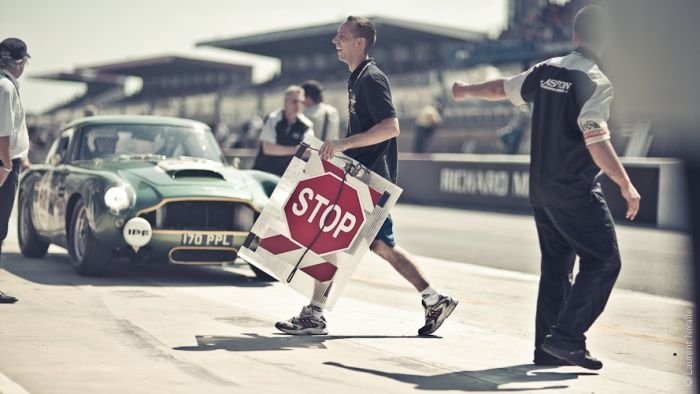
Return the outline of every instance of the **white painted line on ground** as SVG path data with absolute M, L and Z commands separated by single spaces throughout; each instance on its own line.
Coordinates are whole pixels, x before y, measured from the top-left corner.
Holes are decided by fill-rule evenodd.
M 0 394 L 28 394 L 30 393 L 13 381 L 1 372 L 0 373 Z

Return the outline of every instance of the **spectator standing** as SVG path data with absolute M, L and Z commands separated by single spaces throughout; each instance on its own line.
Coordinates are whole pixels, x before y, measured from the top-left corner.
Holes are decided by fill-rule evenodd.
M 418 153 L 424 153 L 428 151 L 428 146 L 437 128 L 442 122 L 442 117 L 443 107 L 442 102 L 438 100 L 434 103 L 428 105 L 422 108 L 415 120 L 416 131 L 413 152 Z
M 24 110 L 20 97 L 18 78 L 22 75 L 30 57 L 25 43 L 17 38 L 8 38 L 0 42 L 0 259 L 2 254 L 2 243 L 7 235 L 10 216 L 13 208 L 20 170 L 28 167 L 29 138 Z M 0 303 L 13 303 L 18 302 L 16 298 L 0 291 Z
M 304 115 L 312 121 L 316 137 L 325 142 L 340 138 L 340 126 L 338 110 L 334 107 L 323 102 L 323 86 L 320 82 L 313 80 L 309 80 L 302 84 L 305 94 L 304 111 Z
M 312 122 L 301 113 L 304 100 L 304 91 L 301 87 L 293 85 L 287 88 L 284 93 L 284 107 L 269 114 L 263 126 L 260 137 L 260 146 L 257 156 L 252 168 L 282 176 L 291 161 L 299 146 L 306 136 L 313 135 Z
M 519 150 L 523 135 L 527 129 L 529 120 L 528 112 L 523 111 L 518 109 L 506 126 L 505 126 L 497 131 L 497 135 L 503 146 L 504 152 L 508 154 L 517 154 Z
M 83 116 L 85 117 L 96 116 L 98 113 L 99 112 L 97 107 L 95 105 L 89 104 L 85 106 L 83 110 Z

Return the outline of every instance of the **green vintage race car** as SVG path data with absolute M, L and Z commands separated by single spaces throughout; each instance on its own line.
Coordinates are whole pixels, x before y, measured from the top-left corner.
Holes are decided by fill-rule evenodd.
M 220 264 L 233 262 L 241 245 L 279 180 L 277 176 L 253 170 L 240 170 L 227 164 L 208 126 L 199 122 L 174 118 L 143 116 L 97 116 L 77 120 L 65 126 L 48 152 L 45 163 L 31 166 L 20 178 L 18 202 L 18 237 L 22 254 L 27 257 L 38 258 L 45 256 L 49 244 L 55 244 L 68 249 L 74 269 L 81 275 L 100 275 L 106 273 L 114 257 L 127 257 L 133 260 L 162 261 L 178 264 Z M 256 270 L 260 277 L 266 275 Z

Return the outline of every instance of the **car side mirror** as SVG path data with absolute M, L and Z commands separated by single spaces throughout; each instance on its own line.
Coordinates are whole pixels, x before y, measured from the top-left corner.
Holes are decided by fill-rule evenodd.
M 235 157 L 231 160 L 231 164 L 234 168 L 239 169 L 241 161 L 239 157 Z

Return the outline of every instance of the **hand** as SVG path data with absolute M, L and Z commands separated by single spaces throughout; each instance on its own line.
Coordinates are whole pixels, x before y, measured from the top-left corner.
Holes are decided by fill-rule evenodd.
M 331 141 L 328 141 L 323 144 L 319 150 L 319 156 L 324 160 L 329 160 L 333 157 L 335 153 L 339 153 L 344 151 L 346 149 L 343 145 L 342 140 L 335 140 Z
M 466 90 L 466 86 L 468 85 L 462 82 L 455 82 L 452 87 L 452 95 L 455 100 L 461 100 L 467 97 L 468 96 Z
M 626 187 L 621 187 L 621 193 L 627 204 L 627 211 L 625 217 L 630 220 L 634 220 L 639 210 L 640 203 L 641 197 L 635 187 L 631 183 Z
M 27 169 L 31 166 L 31 163 L 28 158 L 23 158 L 21 161 L 21 165 L 20 170 L 23 171 Z

